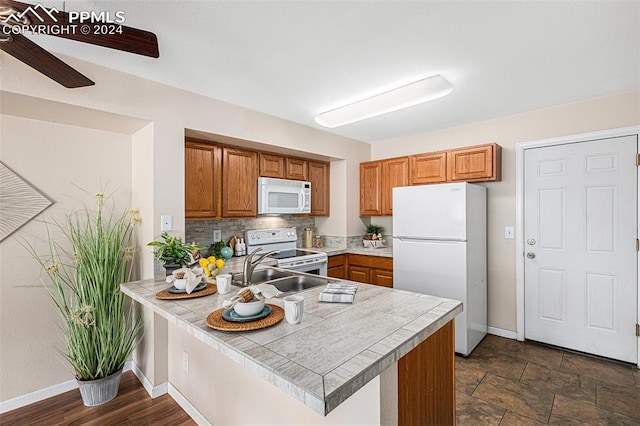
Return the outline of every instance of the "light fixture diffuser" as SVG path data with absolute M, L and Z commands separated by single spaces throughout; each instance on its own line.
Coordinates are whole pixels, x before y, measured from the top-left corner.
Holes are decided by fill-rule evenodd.
M 453 85 L 443 77 L 438 74 L 370 97 L 320 114 L 315 117 L 315 121 L 324 127 L 333 128 L 405 108 L 444 97 L 453 91 Z

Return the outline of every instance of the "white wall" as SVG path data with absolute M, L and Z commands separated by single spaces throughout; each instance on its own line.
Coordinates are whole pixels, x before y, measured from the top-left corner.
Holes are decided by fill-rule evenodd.
M 372 145 L 372 160 L 492 142 L 496 142 L 503 147 L 502 182 L 486 183 L 488 190 L 488 320 L 489 326 L 512 331 L 516 330 L 515 244 L 513 240 L 504 240 L 504 226 L 515 226 L 515 143 L 640 124 L 640 91 L 636 91 L 558 106 L 442 130 L 378 143 Z M 387 234 L 392 232 L 391 218 L 373 218 L 372 222 L 384 225 Z
M 328 235 L 346 236 L 360 234 L 361 222 L 358 216 L 358 163 L 370 159 L 370 145 L 208 98 L 67 57 L 61 58 L 97 82 L 93 87 L 68 90 L 7 55 L 0 55 L 0 114 L 39 120 L 38 134 L 57 141 L 59 149 L 50 156 L 40 156 L 35 164 L 45 163 L 38 172 L 49 185 L 41 189 L 56 195 L 77 178 L 87 182 L 111 181 L 132 190 L 131 198 L 144 216 L 138 241 L 144 244 L 160 235 L 159 219 L 161 214 L 173 215 L 174 232 L 184 235 L 184 131 L 189 129 L 267 144 L 348 161 L 335 161 L 332 170 L 332 183 L 337 189 L 331 194 L 331 218 L 318 219 L 319 232 Z M 14 254 L 23 255 L 16 247 L 15 237 L 10 237 L 0 244 L 3 273 L 0 280 L 3 307 L 0 334 L 3 340 L 0 355 L 0 401 L 60 383 L 72 377 L 56 359 L 52 344 L 56 330 L 43 293 L 35 304 L 33 297 L 15 297 L 15 283 L 4 274 L 5 267 L 32 269 L 34 264 L 25 258 L 15 259 Z M 7 118 L 2 123 L 2 160 L 9 165 L 26 164 L 37 154 L 25 148 L 24 137 L 13 124 L 17 118 Z M 166 362 L 149 352 L 142 362 L 152 370 L 143 372 L 151 379 L 162 376 L 160 369 Z M 139 276 L 148 279 L 153 273 L 152 251 L 144 246 Z M 91 129 L 108 129 L 117 128 L 128 136 L 89 137 L 101 133 Z M 123 157 L 114 147 L 122 137 L 127 141 L 127 154 Z M 70 138 L 64 125 L 72 125 L 75 133 Z M 127 167 L 118 162 L 127 157 Z M 151 327 L 154 337 L 159 331 Z
M 52 199 L 55 203 L 34 220 L 0 243 L 0 400 L 4 400 L 72 379 L 73 375 L 67 363 L 54 347 L 63 348 L 63 342 L 56 324 L 58 320 L 57 313 L 40 279 L 39 267 L 21 245 L 22 238 L 46 254 L 46 231 L 42 220 L 64 220 L 65 214 L 86 204 L 91 209 L 94 205 L 93 194 L 100 192 L 104 185 L 108 191 L 117 191 L 117 205 L 123 209 L 129 207 L 131 192 L 131 136 L 121 134 L 8 116 L 0 114 L 0 160 L 32 185 Z M 89 195 L 76 188 L 74 184 L 88 191 Z

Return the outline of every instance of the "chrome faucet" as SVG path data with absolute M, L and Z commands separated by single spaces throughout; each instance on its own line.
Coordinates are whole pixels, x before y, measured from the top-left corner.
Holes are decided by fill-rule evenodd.
M 280 253 L 280 250 L 273 250 L 266 253 L 260 256 L 257 260 L 253 261 L 252 259 L 254 255 L 258 252 L 262 250 L 262 248 L 258 248 L 246 256 L 243 266 L 243 278 L 242 285 L 245 287 L 251 285 L 252 279 L 252 275 L 254 270 L 262 260 L 271 255 Z

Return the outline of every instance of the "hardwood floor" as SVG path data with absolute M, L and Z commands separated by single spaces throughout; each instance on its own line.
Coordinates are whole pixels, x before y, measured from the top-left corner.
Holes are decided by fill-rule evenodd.
M 467 359 L 456 355 L 456 411 L 457 425 L 528 425 L 551 424 L 565 425 L 572 424 L 580 425 L 593 424 L 640 425 L 640 371 L 635 366 L 589 357 L 534 343 L 525 343 L 488 335 Z
M 132 372 L 125 372 L 122 377 L 118 395 L 115 399 L 99 407 L 85 407 L 82 403 L 81 397 L 77 389 L 65 393 L 0 415 L 0 425 L 108 425 L 167 425 L 184 426 L 196 424 L 168 394 L 159 397 L 152 400 Z

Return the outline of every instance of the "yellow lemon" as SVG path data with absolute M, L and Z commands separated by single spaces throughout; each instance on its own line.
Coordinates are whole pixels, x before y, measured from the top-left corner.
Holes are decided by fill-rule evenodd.
M 207 258 L 208 262 L 212 263 L 216 262 L 216 257 L 214 256 L 210 256 Z
M 200 266 L 204 268 L 209 264 L 209 261 L 205 258 L 201 258 L 199 261 Z
M 215 263 L 216 267 L 220 269 L 223 268 L 224 264 L 225 264 L 224 259 L 217 259 Z

